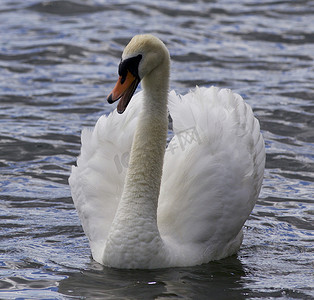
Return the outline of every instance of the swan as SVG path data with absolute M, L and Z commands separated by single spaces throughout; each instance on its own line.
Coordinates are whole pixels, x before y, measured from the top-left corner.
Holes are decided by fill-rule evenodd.
M 224 258 L 234 254 L 239 250 L 243 236 L 243 226 L 254 206 L 262 185 L 265 161 L 265 147 L 258 120 L 254 116 L 251 107 L 244 102 L 241 96 L 227 89 L 197 87 L 183 97 L 169 90 L 169 80 L 170 58 L 169 53 L 163 42 L 153 35 L 146 34 L 134 36 L 124 50 L 118 71 L 119 79 L 107 99 L 110 104 L 120 99 L 116 109 L 107 116 L 101 116 L 92 130 L 83 129 L 81 139 L 82 143 L 81 152 L 77 160 L 77 166 L 73 166 L 69 181 L 73 200 L 85 233 L 88 237 L 93 259 L 106 266 L 129 269 L 147 269 L 173 267 L 193 266 Z M 168 127 L 168 109 L 172 118 L 174 135 L 167 145 Z M 144 90 L 133 96 L 140 81 Z

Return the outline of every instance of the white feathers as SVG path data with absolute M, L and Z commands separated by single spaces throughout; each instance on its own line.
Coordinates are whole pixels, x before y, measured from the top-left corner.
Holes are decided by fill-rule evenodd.
M 238 234 L 253 208 L 258 196 L 262 181 L 265 158 L 264 152 L 263 139 L 259 130 L 258 122 L 254 117 L 252 111 L 239 95 L 233 93 L 229 90 L 222 90 L 212 87 L 208 89 L 199 88 L 182 97 L 174 97 L 173 93 L 169 98 L 169 107 L 176 135 L 168 145 L 176 150 L 166 152 L 159 204 L 158 215 L 159 228 L 162 236 L 169 236 L 182 246 L 186 244 L 199 245 L 203 243 L 202 247 L 206 248 L 206 256 L 202 262 L 227 256 L 241 245 L 241 238 Z
M 81 139 L 82 143 L 81 154 L 77 161 L 77 167 L 72 166 L 72 173 L 69 180 L 73 200 L 78 213 L 85 233 L 89 239 L 93 257 L 96 261 L 101 262 L 103 253 L 104 245 L 120 199 L 122 194 L 125 175 L 137 119 L 138 113 L 141 109 L 141 105 L 142 91 L 134 96 L 132 101 L 121 119 L 115 109 L 109 116 L 101 116 L 97 122 L 93 130 L 87 129 L 83 130 Z

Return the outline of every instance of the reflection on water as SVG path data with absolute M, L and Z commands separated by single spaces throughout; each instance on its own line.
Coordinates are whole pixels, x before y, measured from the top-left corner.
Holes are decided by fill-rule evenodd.
M 55 299 L 74 297 L 117 299 L 141 298 L 145 299 L 174 298 L 208 299 L 208 295 L 215 299 L 279 298 L 288 299 L 309 299 L 314 296 L 312 279 L 313 261 L 314 143 L 313 36 L 313 1 L 212 1 L 141 1 L 137 2 L 96 0 L 88 1 L 15 1 L 3 0 L 0 5 L 0 140 L 0 228 L 0 298 Z M 242 95 L 253 108 L 260 121 L 267 148 L 267 160 L 264 183 L 260 198 L 245 228 L 245 239 L 237 256 L 202 266 L 149 271 L 129 271 L 104 268 L 91 260 L 89 247 L 71 200 L 67 179 L 80 149 L 80 132 L 83 127 L 93 126 L 98 117 L 113 110 L 104 100 L 114 83 L 122 49 L 133 35 L 145 32 L 155 33 L 168 45 L 172 59 L 171 88 L 183 94 L 196 85 L 214 85 L 231 88 Z
M 109 297 L 118 297 L 126 300 L 131 295 L 136 295 L 140 299 L 147 299 L 160 297 L 173 298 L 208 299 L 208 295 L 220 295 L 224 289 L 224 299 L 244 299 L 243 288 L 241 281 L 241 277 L 245 275 L 241 262 L 235 257 L 231 257 L 225 260 L 191 268 L 173 268 L 147 271 L 143 270 L 122 270 L 103 268 L 94 269 L 75 274 L 60 282 L 59 291 L 65 295 L 80 296 L 100 297 L 105 294 Z M 82 282 L 79 292 L 76 290 L 77 282 Z

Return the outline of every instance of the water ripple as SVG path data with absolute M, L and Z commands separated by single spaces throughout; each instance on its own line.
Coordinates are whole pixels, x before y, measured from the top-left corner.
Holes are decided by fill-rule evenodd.
M 242 299 L 255 298 L 310 299 L 314 295 L 310 280 L 312 275 L 313 263 L 314 144 L 314 107 L 313 72 L 314 2 L 309 0 L 291 1 L 191 1 L 185 0 L 165 1 L 77 1 L 3 0 L 0 5 L 0 140 L 0 177 L 0 235 L 1 239 L 0 280 L 1 298 L 46 298 L 63 299 L 67 297 L 106 298 L 185 298 L 200 299 L 210 293 L 215 298 Z M 171 87 L 182 94 L 197 85 L 215 85 L 231 88 L 242 95 L 251 106 L 259 119 L 266 143 L 267 157 L 265 178 L 260 198 L 246 226 L 244 243 L 237 256 L 198 267 L 148 271 L 122 271 L 104 268 L 91 260 L 89 247 L 71 200 L 67 179 L 80 149 L 80 132 L 83 127 L 93 126 L 98 118 L 113 109 L 105 100 L 115 81 L 121 52 L 132 35 L 146 32 L 157 34 L 168 46 L 172 59 Z

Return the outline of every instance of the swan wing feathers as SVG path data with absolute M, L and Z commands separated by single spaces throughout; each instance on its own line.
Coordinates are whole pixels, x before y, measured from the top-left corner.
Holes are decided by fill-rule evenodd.
M 120 199 L 121 198 L 128 160 L 137 121 L 138 114 L 141 110 L 143 94 L 140 92 L 134 96 L 125 113 L 121 115 L 115 110 L 107 116 L 101 116 L 92 130 L 88 129 L 83 129 L 81 137 L 81 153 L 77 161 L 77 166 L 73 166 L 71 175 L 69 179 L 73 201 L 78 213 L 85 233 L 88 237 L 93 257 L 96 261 L 101 262 L 104 245 Z
M 197 88 L 193 91 L 181 97 L 172 92 L 169 95 L 169 109 L 173 122 L 174 136 L 168 145 L 165 156 L 163 173 L 158 210 L 158 224 L 161 235 L 176 245 L 198 248 L 201 252 L 203 262 L 224 257 L 237 251 L 242 241 L 242 227 L 254 207 L 262 184 L 265 160 L 264 142 L 260 130 L 259 123 L 254 116 L 250 106 L 244 102 L 241 96 L 226 89 L 210 88 Z

